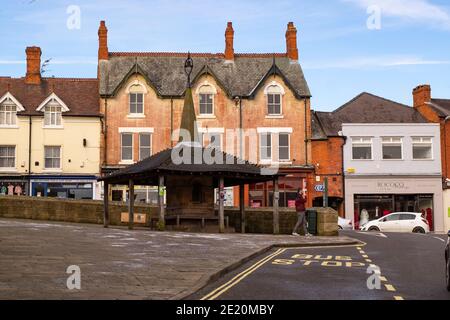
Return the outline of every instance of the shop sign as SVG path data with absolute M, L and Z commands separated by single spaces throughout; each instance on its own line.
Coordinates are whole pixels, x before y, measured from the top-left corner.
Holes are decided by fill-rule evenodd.
M 396 181 L 388 182 L 384 182 L 380 181 L 382 182 L 377 182 L 377 188 L 381 191 L 402 191 L 407 190 L 409 189 L 407 185 L 403 182 L 394 182 Z

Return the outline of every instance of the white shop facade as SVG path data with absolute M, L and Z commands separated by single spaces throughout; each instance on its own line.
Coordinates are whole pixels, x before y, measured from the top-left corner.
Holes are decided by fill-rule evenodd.
M 369 216 L 369 220 L 377 219 L 394 212 L 415 212 L 422 213 L 429 223 L 432 231 L 444 232 L 446 221 L 443 210 L 443 200 L 439 125 L 426 123 L 422 124 L 392 124 L 343 124 L 342 134 L 348 138 L 344 147 L 345 193 L 345 217 L 352 220 L 357 227 L 362 215 Z

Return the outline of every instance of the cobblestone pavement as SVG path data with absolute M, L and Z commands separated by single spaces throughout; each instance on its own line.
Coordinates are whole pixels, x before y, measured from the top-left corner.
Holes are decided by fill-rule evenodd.
M 354 240 L 346 237 L 329 238 L 325 237 L 308 238 L 289 236 L 222 234 L 200 234 L 169 232 L 154 232 L 146 230 L 130 230 L 123 228 L 113 227 L 106 229 L 98 225 L 92 225 L 24 220 L 0 219 L 0 299 L 162 299 L 181 298 L 206 282 L 213 275 L 218 275 L 220 271 L 272 245 L 303 245 L 344 244 Z M 81 270 L 81 290 L 67 290 L 66 280 L 70 275 L 65 272 L 70 265 L 78 265 Z

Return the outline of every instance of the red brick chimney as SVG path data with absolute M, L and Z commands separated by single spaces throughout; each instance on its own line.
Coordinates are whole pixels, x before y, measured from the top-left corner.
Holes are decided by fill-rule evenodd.
M 27 47 L 26 50 L 27 67 L 27 71 L 25 79 L 25 83 L 30 84 L 40 84 L 41 82 L 41 49 L 38 47 L 32 46 L 34 47 Z
M 105 21 L 102 20 L 99 27 L 98 32 L 99 43 L 98 56 L 98 60 L 108 60 L 108 45 L 107 36 L 108 30 L 106 27 Z
M 414 107 L 417 108 L 424 106 L 428 103 L 431 102 L 431 86 L 429 85 L 420 85 L 413 89 L 413 99 Z
M 234 60 L 234 30 L 232 26 L 232 22 L 228 22 L 227 27 L 225 33 L 225 59 L 228 60 Z
M 298 60 L 299 57 L 297 45 L 297 30 L 293 22 L 289 22 L 287 27 L 286 36 L 287 56 L 292 60 Z

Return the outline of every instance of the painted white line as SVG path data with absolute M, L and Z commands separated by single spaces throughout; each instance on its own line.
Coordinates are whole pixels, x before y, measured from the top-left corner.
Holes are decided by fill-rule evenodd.
M 445 240 L 438 237 L 433 237 L 433 238 L 441 241 L 445 243 Z
M 368 231 L 366 232 L 360 231 L 356 231 L 356 233 L 360 234 L 373 236 L 385 238 L 389 238 L 383 233 L 379 232 L 372 232 Z

